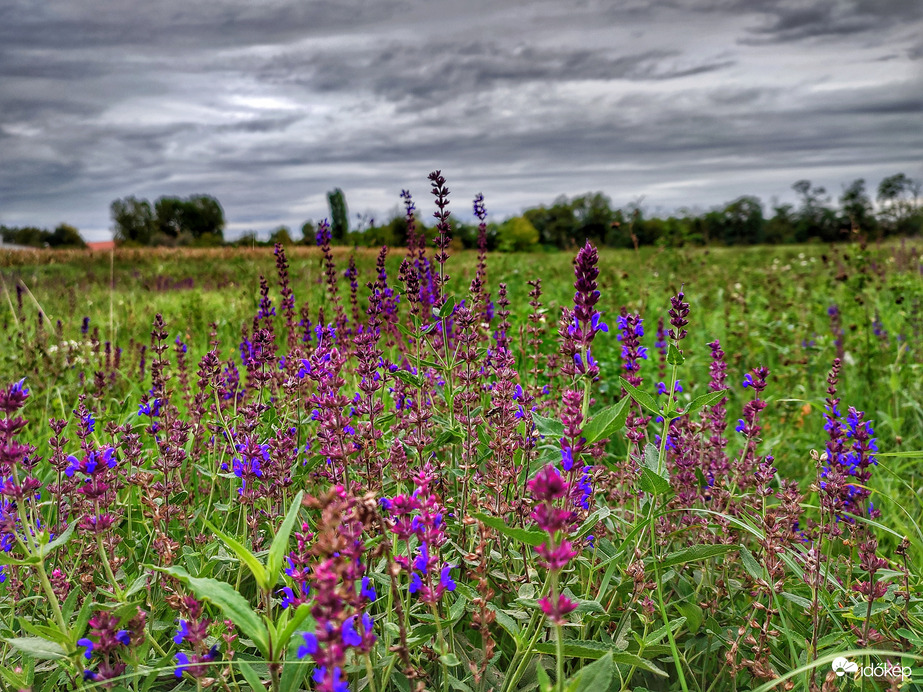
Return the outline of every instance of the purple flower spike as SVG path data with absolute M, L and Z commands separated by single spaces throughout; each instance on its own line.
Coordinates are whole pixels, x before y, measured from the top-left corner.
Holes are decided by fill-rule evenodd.
M 178 645 L 182 644 L 183 640 L 189 635 L 188 623 L 184 620 L 179 620 L 179 624 L 176 635 L 173 638 L 174 643 Z
M 409 587 L 409 593 L 413 594 L 417 593 L 423 586 L 421 578 L 418 573 L 414 572 L 412 576 L 411 581 Z
M 174 654 L 178 664 L 174 674 L 177 678 L 181 678 L 185 669 L 189 666 L 190 661 L 186 653 L 181 652 Z
M 377 598 L 377 594 L 374 587 L 369 577 L 363 577 L 362 582 L 361 592 L 360 593 L 371 601 L 375 601 Z
M 304 644 L 298 648 L 297 657 L 300 659 L 310 655 L 314 655 L 318 649 L 318 642 L 316 636 L 310 632 L 305 632 L 301 635 L 303 636 Z
M 445 590 L 450 591 L 454 591 L 456 587 L 456 583 L 450 576 L 451 565 L 446 564 L 442 569 L 440 575 L 440 586 Z
M 91 659 L 94 648 L 94 643 L 90 639 L 86 638 L 82 638 L 77 641 L 77 645 L 80 646 L 85 647 L 85 651 L 84 656 L 87 660 Z
M 355 628 L 356 615 L 352 615 L 343 622 L 342 635 L 343 643 L 348 646 L 359 647 L 362 642 L 362 638 Z
M 283 609 L 290 607 L 295 598 L 293 591 L 290 587 L 284 587 L 276 593 L 283 593 L 284 597 L 281 602 L 281 605 Z

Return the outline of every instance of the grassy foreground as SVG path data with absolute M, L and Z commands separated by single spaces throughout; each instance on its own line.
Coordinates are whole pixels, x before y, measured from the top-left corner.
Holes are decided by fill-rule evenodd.
M 3 283 L 1 385 L 0 632 L 0 676 L 10 689 L 113 689 L 546 690 L 909 689 L 923 678 L 922 533 L 923 376 L 923 254 L 908 245 L 621 251 L 492 255 L 397 249 L 376 265 L 380 253 L 345 249 L 117 251 L 113 254 L 26 252 L 0 255 Z

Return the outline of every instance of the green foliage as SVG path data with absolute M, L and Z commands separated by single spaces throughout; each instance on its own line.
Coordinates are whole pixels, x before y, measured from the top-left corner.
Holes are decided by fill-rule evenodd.
M 501 226 L 500 235 L 499 250 L 503 252 L 524 251 L 531 249 L 539 241 L 539 233 L 531 222 L 525 216 L 518 216 L 510 219 Z
M 4 243 L 40 248 L 47 247 L 59 249 L 66 249 L 85 248 L 86 244 L 76 227 L 63 223 L 57 226 L 53 231 L 32 227 L 23 227 L 19 228 L 0 226 L 0 234 Z
M 149 245 L 159 229 L 154 211 L 150 203 L 146 200 L 140 200 L 133 196 L 112 201 L 110 209 L 114 226 L 113 231 L 116 242 L 140 245 Z
M 269 239 L 269 244 L 280 244 L 284 246 L 288 246 L 294 244 L 294 242 L 289 231 L 288 227 L 283 225 L 271 232 Z
M 111 214 L 114 225 L 113 230 L 115 241 L 132 246 L 142 245 L 183 246 L 210 246 L 222 240 L 225 223 L 223 208 L 215 198 L 207 195 L 193 195 L 187 198 L 163 196 L 157 199 L 153 206 L 146 200 L 140 200 L 132 196 L 113 201 L 111 205 Z
M 349 232 L 348 211 L 344 192 L 339 188 L 335 189 L 327 193 L 327 197 L 330 214 L 330 221 L 332 244 L 342 244 L 346 239 Z

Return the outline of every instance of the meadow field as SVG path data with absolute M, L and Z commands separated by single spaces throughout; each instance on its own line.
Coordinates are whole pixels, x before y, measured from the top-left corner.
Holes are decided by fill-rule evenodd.
M 483 253 L 417 246 L 378 251 L 331 247 L 321 227 L 319 248 L 2 252 L 0 424 L 0 686 L 15 690 L 450 690 L 637 690 L 907 690 L 923 683 L 923 405 L 923 244 L 907 241 L 774 247 L 612 250 L 583 246 L 557 253 Z

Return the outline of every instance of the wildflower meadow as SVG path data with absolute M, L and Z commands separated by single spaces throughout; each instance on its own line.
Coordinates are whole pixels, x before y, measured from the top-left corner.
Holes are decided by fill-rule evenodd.
M 910 690 L 923 683 L 923 474 L 923 250 L 911 241 L 745 248 L 599 250 L 589 242 L 549 254 L 487 254 L 485 198 L 459 203 L 438 171 L 430 174 L 431 203 L 404 194 L 409 246 L 374 251 L 332 247 L 329 225 L 317 226 L 317 248 L 75 251 L 4 253 L 0 417 L 0 688 L 36 692 L 60 690 L 483 691 Z M 473 215 L 481 230 L 480 252 L 453 248 L 452 219 Z M 417 205 L 434 208 L 435 242 L 416 229 Z

